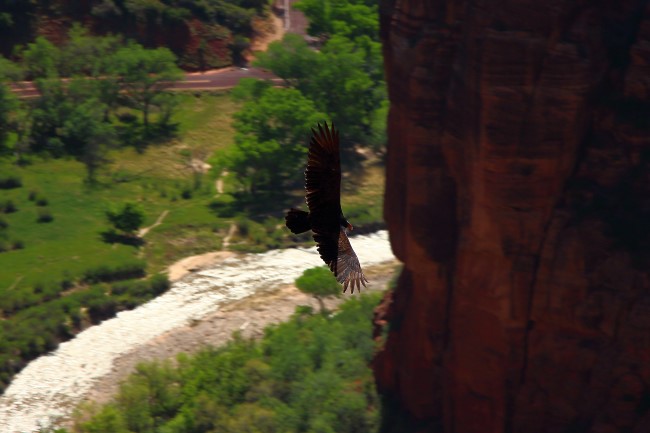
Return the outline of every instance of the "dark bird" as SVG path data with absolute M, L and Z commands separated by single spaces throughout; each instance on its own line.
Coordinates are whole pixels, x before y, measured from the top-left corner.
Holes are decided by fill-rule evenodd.
M 307 167 L 305 173 L 306 201 L 310 212 L 291 208 L 285 217 L 286 225 L 293 233 L 298 234 L 311 230 L 320 256 L 334 274 L 338 282 L 343 285 L 343 293 L 350 287 L 353 294 L 356 286 L 358 290 L 368 282 L 362 271 L 359 261 L 346 234 L 346 229 L 354 229 L 343 214 L 340 203 L 341 173 L 339 147 L 339 134 L 332 124 L 331 130 L 325 122 L 324 128 L 318 123 L 318 132 L 313 129 L 309 147 Z

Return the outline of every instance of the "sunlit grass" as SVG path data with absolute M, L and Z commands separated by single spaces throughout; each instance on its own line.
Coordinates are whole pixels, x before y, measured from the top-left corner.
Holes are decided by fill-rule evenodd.
M 141 152 L 128 147 L 110 153 L 111 163 L 101 175 L 99 187 L 90 188 L 84 184 L 84 165 L 71 159 L 38 160 L 22 168 L 11 166 L 7 160 L 0 162 L 0 172 L 15 171 L 22 178 L 23 187 L 11 190 L 0 190 L 0 202 L 11 199 L 18 208 L 17 212 L 0 216 L 9 223 L 8 239 L 22 241 L 25 248 L 0 253 L 0 294 L 10 286 L 14 289 L 39 283 L 57 282 L 66 277 L 76 278 L 87 269 L 102 264 L 115 264 L 139 258 L 146 259 L 149 272 L 161 272 L 171 263 L 186 256 L 220 249 L 233 218 L 218 218 L 208 206 L 216 193 L 216 175 L 213 169 L 199 175 L 191 166 L 199 161 L 214 163 L 217 152 L 233 144 L 232 115 L 240 106 L 227 95 L 201 95 L 179 94 L 180 104 L 175 120 L 178 124 L 178 137 L 165 143 L 151 145 Z M 342 207 L 352 224 L 358 225 L 382 219 L 384 168 L 376 161 L 366 161 L 363 167 L 343 177 Z M 126 201 L 135 201 L 141 205 L 146 215 L 144 227 L 152 225 L 164 211 L 168 212 L 162 223 L 148 232 L 141 248 L 103 242 L 100 233 L 108 228 L 104 213 L 111 205 L 118 205 Z M 260 222 L 269 217 L 274 218 L 268 229 L 272 230 L 273 221 L 281 221 L 284 211 L 291 203 L 270 203 L 265 205 L 263 215 L 249 215 Z M 49 223 L 36 223 L 39 206 L 27 198 L 32 190 L 49 201 L 47 208 L 55 219 Z M 294 204 L 305 208 L 303 191 L 298 180 L 295 190 L 290 192 Z M 224 184 L 225 192 L 234 192 L 237 187 L 229 175 Z
M 176 120 L 179 124 L 178 138 L 162 144 L 151 145 L 141 154 L 130 148 L 110 152 L 111 163 L 100 177 L 100 185 L 90 189 L 83 181 L 85 174 L 83 165 L 71 159 L 36 160 L 25 167 L 14 167 L 6 160 L 0 162 L 0 172 L 16 172 L 22 180 L 23 187 L 11 190 L 0 190 L 0 202 L 12 200 L 19 211 L 2 216 L 10 224 L 7 230 L 9 240 L 21 240 L 25 248 L 0 253 L 0 294 L 7 289 L 61 280 L 65 276 L 76 277 L 88 268 L 101 264 L 111 264 L 130 260 L 142 254 L 149 259 L 150 270 L 159 271 L 171 260 L 199 251 L 213 249 L 220 245 L 220 240 L 213 232 L 217 220 L 206 205 L 214 193 L 214 180 L 208 172 L 200 176 L 201 187 L 195 189 L 197 179 L 190 165 L 192 159 L 208 159 L 215 150 L 232 142 L 231 115 L 237 108 L 228 95 L 203 95 L 199 97 L 182 94 Z M 141 204 L 146 214 L 145 226 L 152 225 L 164 210 L 170 211 L 165 220 L 145 237 L 146 243 L 141 252 L 135 247 L 103 243 L 100 233 L 108 228 L 104 213 L 109 206 L 133 200 Z M 51 223 L 36 223 L 39 206 L 27 198 L 32 190 L 48 200 L 47 208 L 54 218 Z M 165 251 L 166 241 L 175 238 L 179 241 L 172 254 Z M 190 189 L 191 198 L 183 199 L 183 191 Z

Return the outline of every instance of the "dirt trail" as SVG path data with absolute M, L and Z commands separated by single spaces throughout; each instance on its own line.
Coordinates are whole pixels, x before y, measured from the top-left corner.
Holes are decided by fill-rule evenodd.
M 254 39 L 251 44 L 251 50 L 253 53 L 248 59 L 250 62 L 254 57 L 254 52 L 261 51 L 265 51 L 270 43 L 274 41 L 282 39 L 284 35 L 285 31 L 283 21 L 281 18 L 273 14 L 271 19 L 273 20 L 273 28 L 275 30 L 271 33 L 267 33 Z
M 222 248 L 225 250 L 229 247 L 231 239 L 235 234 L 237 232 L 237 228 L 236 224 L 232 223 L 231 224 L 227 235 L 224 239 Z
M 228 171 L 227 170 L 223 170 L 215 182 L 215 188 L 217 192 L 217 194 L 223 194 L 224 192 L 224 183 L 223 178 L 228 175 Z
M 168 215 L 169 211 L 170 210 L 166 210 L 161 213 L 161 214 L 155 222 L 155 223 L 148 227 L 143 228 L 139 230 L 138 235 L 140 237 L 144 237 L 150 230 L 159 225 L 163 222 L 164 218 Z

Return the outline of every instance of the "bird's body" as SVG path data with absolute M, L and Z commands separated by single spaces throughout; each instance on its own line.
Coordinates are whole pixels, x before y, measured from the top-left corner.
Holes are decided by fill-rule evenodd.
M 287 227 L 296 234 L 311 230 L 321 257 L 343 286 L 344 292 L 350 287 L 352 292 L 367 282 L 357 257 L 352 248 L 345 230 L 353 228 L 344 216 L 340 204 L 340 191 L 341 175 L 339 149 L 339 135 L 332 125 L 331 130 L 326 123 L 323 129 L 319 123 L 318 131 L 312 130 L 305 180 L 306 198 L 309 212 L 291 208 L 285 218 Z

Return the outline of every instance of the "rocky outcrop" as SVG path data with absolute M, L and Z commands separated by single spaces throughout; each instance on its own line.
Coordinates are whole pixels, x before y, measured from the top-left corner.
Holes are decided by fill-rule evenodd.
M 376 335 L 386 342 L 372 364 L 384 406 L 383 433 L 435 432 L 460 433 L 650 432 L 650 8 L 648 1 L 630 0 L 591 2 L 562 0 L 540 1 L 387 0 L 381 4 L 381 27 L 390 100 L 385 214 L 395 255 L 406 264 L 397 287 L 377 310 Z
M 57 45 L 65 42 L 68 33 L 74 23 L 80 23 L 96 35 L 116 34 L 136 41 L 149 48 L 164 46 L 172 50 L 179 57 L 179 65 L 187 70 L 203 70 L 231 65 L 248 47 L 247 38 L 257 36 L 260 28 L 267 20 L 265 12 L 254 10 L 254 1 L 247 10 L 227 2 L 218 5 L 224 8 L 222 18 L 206 16 L 205 4 L 193 5 L 191 1 L 181 5 L 156 2 L 118 2 L 111 0 L 51 0 L 53 1 L 9 2 L 0 12 L 0 55 L 9 56 L 15 53 L 16 47 L 28 44 L 38 36 L 43 36 Z M 229 14 L 251 14 L 251 23 L 231 22 Z

